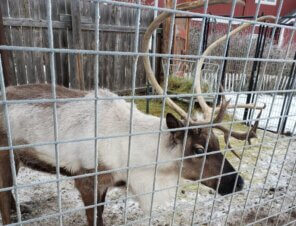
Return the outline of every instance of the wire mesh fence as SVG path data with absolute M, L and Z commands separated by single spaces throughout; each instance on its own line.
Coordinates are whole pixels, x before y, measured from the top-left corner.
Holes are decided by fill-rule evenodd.
M 73 1 L 40 0 L 40 9 L 46 16 L 37 24 L 44 34 L 42 38 L 47 40 L 40 45 L 1 43 L 0 72 L 1 97 L 0 150 L 0 223 L 10 225 L 228 225 L 294 225 L 296 220 L 295 191 L 296 144 L 295 139 L 295 59 L 291 58 L 295 41 L 296 19 L 290 25 L 280 23 L 284 0 L 278 0 L 276 16 L 258 17 L 263 0 L 259 0 L 252 18 L 238 18 L 234 16 L 236 8 L 246 3 L 240 0 L 214 0 L 187 2 L 179 4 L 173 0 L 169 8 L 159 7 L 158 1 L 148 4 L 139 0 L 132 2 L 107 0 Z M 175 26 L 178 17 L 200 17 L 200 32 L 195 51 L 189 50 L 190 54 L 178 53 L 179 48 L 173 49 Z M 209 34 L 206 24 L 213 19 L 226 21 L 226 33 L 205 47 L 203 39 Z M 229 55 L 230 42 L 243 28 L 248 28 L 247 50 L 239 55 Z M 285 55 L 269 56 L 276 47 L 276 32 L 280 29 L 290 31 L 291 35 L 287 43 Z M 172 75 L 180 70 L 192 78 L 187 88 L 179 92 L 176 87 L 171 91 Z M 231 76 L 225 77 L 228 62 L 239 62 L 241 68 L 236 74 L 242 75 L 243 79 L 235 79 L 235 88 L 229 89 Z M 229 4 L 230 10 L 228 17 L 209 14 L 208 8 L 217 4 Z M 207 90 L 202 86 L 207 65 L 213 65 L 215 69 L 212 88 Z M 265 85 L 268 64 L 276 65 L 277 77 L 270 90 Z M 72 34 L 73 46 L 62 46 L 55 27 Z M 110 12 L 118 12 L 115 26 L 110 26 L 101 20 L 106 9 Z M 81 34 L 73 27 L 87 21 L 82 27 L 92 31 L 85 36 L 92 42 L 81 45 Z M 146 85 L 143 77 L 144 69 L 148 82 L 153 86 L 154 92 L 141 95 L 136 90 Z M 162 53 L 158 47 L 159 26 L 166 21 L 163 33 L 166 48 Z M 121 24 L 120 17 L 125 18 L 125 9 L 132 9 L 132 16 L 128 27 Z M 129 95 L 118 95 L 101 87 L 129 89 Z M 57 5 L 64 7 L 63 22 L 57 22 L 58 15 L 53 8 Z M 23 1 L 31 7 L 30 15 L 37 15 L 37 1 Z M 4 23 L 12 31 L 14 25 L 21 21 L 5 18 Z M 7 7 L 9 14 L 13 16 L 12 1 L 4 1 L 3 6 Z M 265 37 L 263 31 L 266 26 L 270 31 L 270 42 L 264 42 Z M 130 33 L 112 38 L 113 30 Z M 20 29 L 33 23 L 31 19 L 25 19 Z M 254 34 L 258 34 L 260 26 L 260 32 L 254 52 Z M 74 18 L 78 11 L 85 12 L 82 18 Z M 179 61 L 189 62 L 190 66 L 180 67 Z M 23 74 L 22 82 L 18 82 L 16 74 Z M 8 64 L 13 70 L 6 68 L 10 53 L 12 61 Z M 218 47 L 222 50 L 221 55 L 212 51 Z M 22 63 L 26 59 L 31 59 L 32 65 Z M 16 32 L 11 32 L 10 39 L 14 41 Z M 72 30 L 68 24 L 71 11 Z M 156 81 L 163 77 L 162 86 Z M 163 67 L 157 70 L 160 61 Z M 44 58 L 36 60 L 34 56 Z

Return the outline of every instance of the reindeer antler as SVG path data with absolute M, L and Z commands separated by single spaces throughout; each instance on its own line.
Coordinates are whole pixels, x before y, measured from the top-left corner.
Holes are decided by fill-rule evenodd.
M 226 40 L 227 36 L 228 35 L 224 35 L 224 36 L 220 38 L 213 43 L 206 49 L 202 55 L 201 59 L 198 61 L 196 73 L 197 78 L 194 85 L 196 90 L 196 94 L 201 94 L 201 87 L 200 80 L 202 68 L 206 56 L 208 56 L 211 52 L 212 50 L 222 42 Z M 198 102 L 201 107 L 204 114 L 205 120 L 208 121 L 210 120 L 212 112 L 212 108 L 208 106 L 202 95 L 198 95 L 197 98 Z M 228 108 L 245 108 L 260 109 L 264 109 L 264 106 L 257 106 L 253 104 L 240 104 L 238 105 L 229 105 Z M 251 25 L 251 23 L 246 23 L 239 26 L 233 30 L 229 33 L 229 37 L 239 32 L 247 27 Z M 264 17 L 260 17 L 257 21 L 275 20 L 275 16 L 262 16 Z M 220 107 L 215 107 L 215 112 L 219 111 Z
M 230 105 L 230 100 L 228 101 L 225 100 L 225 96 L 223 95 L 222 103 L 219 107 L 215 108 L 215 112 L 219 112 L 213 123 L 218 123 L 222 122 L 225 113 L 227 108 L 244 108 L 261 109 L 256 121 L 255 125 L 251 129 L 251 130 L 245 133 L 230 132 L 227 128 L 219 125 L 213 127 L 224 132 L 224 139 L 226 143 L 230 135 L 238 139 L 243 140 L 248 139 L 249 143 L 251 138 L 256 137 L 256 130 L 258 126 L 259 121 L 258 120 L 265 106 L 261 107 L 251 104 Z M 149 41 L 155 29 L 157 29 L 161 23 L 163 23 L 172 13 L 168 12 L 164 12 L 157 16 L 154 20 L 149 26 L 146 31 L 143 37 L 142 47 L 143 53 L 148 53 L 149 49 Z M 224 35 L 209 46 L 202 55 L 197 65 L 196 75 L 197 77 L 194 86 L 197 94 L 201 94 L 201 87 L 200 83 L 202 66 L 204 62 L 206 56 L 210 54 L 212 50 L 228 37 Z M 162 95 L 164 92 L 162 88 L 157 81 L 153 72 L 148 55 L 143 56 L 143 62 L 147 77 L 149 81 L 158 94 Z M 198 124 L 204 124 L 210 122 L 212 112 L 212 108 L 208 106 L 202 95 L 198 95 L 197 99 L 201 107 L 205 117 L 205 121 L 200 121 L 198 122 L 192 119 L 190 116 L 188 117 L 191 123 Z M 189 10 L 199 8 L 203 6 L 205 2 L 202 0 L 198 0 L 200 1 L 188 2 L 177 5 L 177 10 Z M 166 98 L 166 103 L 179 114 L 182 118 L 186 119 L 188 115 L 185 111 L 176 104 L 169 98 Z M 229 35 L 231 36 L 239 32 L 243 29 L 251 25 L 251 23 L 246 23 L 242 25 L 231 31 Z M 224 4 L 231 3 L 233 0 L 210 0 L 208 5 L 220 4 Z M 275 17 L 271 16 L 264 16 L 260 18 L 257 21 L 275 20 Z M 245 5 L 245 2 L 241 0 L 237 0 L 237 4 Z M 232 152 L 238 157 L 239 157 L 235 152 L 231 149 Z M 227 147 L 231 148 L 230 143 Z
M 172 13 L 168 12 L 164 12 L 157 16 L 154 20 L 148 27 L 143 37 L 142 44 L 142 50 L 144 53 L 148 53 L 149 49 L 149 41 L 155 29 L 156 30 L 159 26 L 159 25 L 163 23 Z M 153 71 L 151 67 L 150 61 L 148 56 L 143 56 L 143 60 L 145 71 L 146 71 L 146 75 L 149 81 L 158 94 L 162 95 L 164 92 L 162 88 L 159 84 L 156 79 Z M 200 1 L 188 2 L 177 5 L 177 9 L 180 10 L 190 10 L 199 8 L 203 6 L 204 5 L 204 1 L 202 0 L 198 0 Z M 187 117 L 187 113 L 170 99 L 171 98 L 166 98 L 166 100 L 167 104 L 179 114 L 182 118 L 186 119 Z M 210 0 L 208 5 L 223 4 L 230 3 L 233 1 L 231 0 Z M 240 4 L 244 5 L 244 2 L 242 0 L 238 0 L 237 3 Z M 192 121 L 190 117 L 189 117 L 191 121 Z

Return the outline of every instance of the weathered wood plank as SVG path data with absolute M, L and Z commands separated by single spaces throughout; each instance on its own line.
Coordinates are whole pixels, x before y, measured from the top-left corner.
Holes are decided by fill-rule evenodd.
M 82 61 L 83 63 L 83 73 L 84 77 L 85 87 L 86 90 L 90 90 L 92 86 L 91 85 L 93 82 L 92 77 L 94 77 L 94 61 L 95 57 L 93 56 L 83 55 Z M 92 39 L 92 34 L 94 35 L 94 32 L 88 31 L 81 31 L 82 33 L 82 48 L 87 50 L 94 49 L 94 37 Z M 91 4 L 94 8 L 93 4 L 89 2 L 84 1 L 82 2 L 81 11 L 81 23 L 83 23 L 83 17 L 88 18 L 90 24 L 91 22 L 92 24 L 91 10 Z
M 31 84 L 36 83 L 36 79 L 34 71 L 33 57 L 33 53 L 30 51 L 24 51 L 25 63 L 27 79 L 27 82 Z M 29 46 L 29 47 L 33 46 L 32 39 L 33 41 L 33 27 L 21 27 L 22 31 L 22 36 L 23 46 Z M 31 18 L 31 12 L 32 0 L 26 0 L 22 2 L 21 8 L 23 8 L 23 11 L 21 11 L 23 19 L 24 18 Z
M 4 17 L 4 25 L 7 26 L 20 27 L 18 26 L 27 27 L 34 27 L 47 28 L 47 21 L 42 19 L 21 18 L 12 18 Z M 136 28 L 132 27 L 123 25 L 121 26 L 102 24 L 99 30 L 105 32 L 111 32 L 130 33 L 134 33 Z M 58 21 L 53 21 L 53 29 L 66 29 L 66 28 L 70 29 L 72 28 L 71 21 L 62 22 Z M 85 30 L 94 31 L 95 29 L 95 24 L 93 23 L 81 23 L 81 30 Z M 144 33 L 146 29 L 145 27 L 140 27 L 140 33 Z
M 71 7 L 72 27 L 72 42 L 73 40 L 72 47 L 74 49 L 81 49 L 82 44 L 81 42 L 82 38 L 81 31 L 81 26 L 80 5 L 80 1 L 78 0 L 72 0 L 71 3 Z M 76 55 L 72 55 L 71 60 L 71 87 L 75 88 L 84 89 L 84 80 L 83 76 L 82 59 L 81 54 L 74 54 Z
M 63 78 L 62 62 L 61 57 L 61 53 L 55 53 L 55 64 L 56 80 L 57 84 L 62 84 Z M 53 29 L 54 47 L 55 48 L 61 48 L 61 33 L 62 31 L 57 29 Z M 60 1 L 58 0 L 54 0 L 53 4 L 53 8 L 56 9 L 55 12 L 55 14 L 53 16 L 53 20 L 57 20 L 59 18 L 60 12 Z
M 10 51 L 0 50 L 2 64 L 5 86 L 13 85 L 16 84 L 13 67 L 11 59 L 11 53 Z M 2 7 L 0 7 L 0 45 L 7 45 L 7 39 L 6 41 L 5 33 L 2 16 Z
M 44 65 L 43 63 L 43 68 L 45 76 L 45 82 L 47 83 L 51 83 L 51 71 L 50 66 L 49 53 L 44 53 L 42 54 L 42 58 Z M 46 29 L 42 29 L 42 46 L 45 47 L 49 47 L 48 36 L 48 30 Z
M 43 54 L 45 53 L 39 52 L 34 52 L 33 55 L 33 64 L 35 68 L 35 76 L 38 83 L 44 83 L 45 79 L 45 76 L 43 68 L 44 63 L 43 60 Z M 42 47 L 42 28 L 34 27 L 33 30 L 33 46 L 36 47 Z M 32 18 L 35 20 L 39 19 L 41 17 L 40 14 L 40 5 L 38 1 L 33 1 Z
M 14 63 L 15 71 L 17 79 L 17 84 L 26 84 L 26 71 L 25 66 L 24 55 L 23 51 L 14 51 L 13 50 L 15 59 Z M 19 27 L 12 27 L 11 30 L 11 44 L 13 45 L 17 45 L 21 46 L 22 44 L 22 39 L 21 28 Z M 9 8 L 10 16 L 13 17 L 20 17 L 20 14 L 18 0 L 12 0 L 8 2 L 9 4 Z
M 61 55 L 60 53 L 56 53 L 54 54 L 55 64 L 56 79 L 56 83 L 58 84 L 62 84 L 62 80 L 61 65 L 62 61 L 61 63 Z M 57 30 L 53 30 L 54 47 L 55 48 L 60 48 L 59 36 L 59 32 Z
M 64 71 L 63 80 L 63 84 L 65 87 L 69 87 L 70 85 L 70 54 L 65 54 L 64 57 L 63 65 Z M 69 28 L 65 28 L 67 29 L 63 29 L 63 36 L 62 42 L 63 40 L 63 46 L 66 48 L 70 48 L 70 41 L 71 37 Z M 60 0 L 61 9 L 63 9 L 63 12 L 66 14 L 70 14 L 71 11 L 70 6 L 70 2 L 67 0 Z
M 51 83 L 50 65 L 49 62 L 49 54 L 47 53 L 42 53 L 43 68 L 42 69 L 44 72 L 44 78 L 46 83 Z M 40 19 L 46 20 L 47 18 L 47 0 L 40 0 L 39 2 L 40 6 L 39 11 L 40 9 Z M 48 30 L 46 25 L 46 28 L 40 30 L 41 42 L 42 40 L 41 46 L 44 47 L 49 47 L 48 38 Z
M 2 4 L 1 2 L 0 6 L 2 13 L 2 17 L 9 17 L 8 8 L 9 7 L 8 4 L 8 0 L 2 0 Z

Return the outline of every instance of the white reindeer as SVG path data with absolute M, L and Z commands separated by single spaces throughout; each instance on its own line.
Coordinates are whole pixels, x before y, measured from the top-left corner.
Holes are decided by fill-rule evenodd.
M 98 137 L 97 153 L 98 159 L 98 203 L 104 203 L 107 190 L 111 186 L 124 185 L 128 186 L 130 191 L 136 195 L 141 207 L 145 211 L 149 211 L 151 203 L 151 194 L 153 187 L 155 165 L 158 141 L 158 133 L 151 133 L 159 130 L 160 118 L 145 114 L 134 108 L 133 115 L 132 132 L 144 134 L 131 136 L 130 155 L 130 171 L 129 184 L 127 184 L 127 170 L 116 170 L 127 167 L 129 144 L 129 132 L 131 105 L 107 90 L 99 89 L 99 97 L 108 97 L 98 100 Z M 160 136 L 159 161 L 164 163 L 158 165 L 155 181 L 155 190 L 163 190 L 155 193 L 154 204 L 161 205 L 171 200 L 174 194 L 178 176 L 180 170 L 183 179 L 196 180 L 202 179 L 203 184 L 218 191 L 222 195 L 241 190 L 243 186 L 243 180 L 227 160 L 222 165 L 224 157 L 220 151 L 220 147 L 218 139 L 210 128 L 209 122 L 190 120 L 190 125 L 203 125 L 203 128 L 189 128 L 187 139 L 184 139 L 185 131 L 180 129 L 186 125 L 184 121 L 178 119 L 171 114 L 167 114 L 162 126 L 164 131 Z M 26 104 L 11 104 L 8 108 L 13 145 L 44 143 L 54 143 L 54 127 L 52 103 L 28 103 Z M 58 141 L 67 141 L 94 137 L 95 121 L 94 101 L 87 101 L 88 97 L 94 97 L 94 93 L 68 89 L 57 85 L 56 90 L 57 98 L 69 98 L 84 97 L 86 101 L 73 102 L 73 101 L 57 103 Z M 80 142 L 58 143 L 60 173 L 64 175 L 73 176 L 93 172 L 96 167 L 94 159 L 94 139 Z M 51 173 L 56 173 L 56 167 L 55 144 L 23 148 L 15 148 L 14 153 L 17 171 L 21 164 L 36 170 Z M 51 98 L 51 85 L 25 85 L 7 88 L 6 95 L 8 100 Z M 94 205 L 94 176 L 83 178 L 75 179 L 75 186 L 79 191 L 85 206 Z M 8 148 L 0 152 L 0 189 L 12 186 L 11 166 Z M 0 209 L 3 224 L 11 224 L 10 211 L 15 208 L 15 202 L 11 191 L 0 192 Z M 161 14 L 147 30 L 143 43 L 143 50 L 147 53 L 147 44 L 154 29 L 170 14 L 165 12 Z M 8 147 L 7 130 L 3 114 L 1 112 L 0 135 L 0 146 Z M 255 137 L 258 123 L 248 132 L 243 134 L 232 132 L 231 136 L 241 140 Z M 145 69 L 150 80 L 159 93 L 163 93 L 159 85 L 153 82 L 153 75 L 147 55 L 144 59 Z M 229 104 L 224 97 L 222 103 L 218 108 L 219 112 L 213 123 L 220 123 Z M 178 8 L 185 10 L 192 9 L 204 5 L 202 1 L 181 4 Z M 211 108 L 207 105 L 200 95 L 198 99 L 205 114 L 205 119 L 209 118 Z M 89 207 L 86 211 L 88 224 L 93 225 L 94 220 L 93 209 Z M 97 212 L 97 225 L 103 225 L 102 215 L 104 206 L 100 205 Z M 184 119 L 188 115 L 168 99 L 168 104 L 173 107 Z M 225 132 L 225 137 L 229 137 L 229 131 L 221 125 L 211 126 Z M 232 0 L 212 0 L 209 4 L 228 3 Z M 181 169 L 180 159 L 184 154 L 185 158 Z M 204 158 L 205 160 L 203 175 L 201 172 Z M 200 88 L 198 83 L 196 92 L 200 94 Z M 206 144 L 209 136 L 209 143 L 206 150 Z M 242 106 L 253 108 L 257 106 Z M 182 154 L 183 143 L 185 148 Z M 109 138 L 114 135 L 118 137 Z M 204 153 L 208 154 L 205 158 Z M 169 187 L 173 189 L 164 189 Z

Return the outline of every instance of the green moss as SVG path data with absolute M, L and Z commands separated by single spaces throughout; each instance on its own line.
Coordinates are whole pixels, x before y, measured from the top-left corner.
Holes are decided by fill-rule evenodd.
M 168 90 L 175 93 L 192 93 L 192 91 L 193 79 L 189 78 L 185 78 L 174 76 L 170 76 L 168 80 Z M 209 88 L 207 84 L 203 84 L 202 87 L 202 92 L 207 92 Z
M 191 93 L 193 82 L 193 80 L 191 79 L 187 79 L 174 76 L 170 76 L 168 82 L 168 89 L 171 91 L 178 93 Z
M 149 100 L 149 114 L 159 117 L 161 116 L 162 106 L 162 100 L 158 99 L 151 99 L 153 100 Z M 135 102 L 137 106 L 138 109 L 145 113 L 146 113 L 146 109 L 147 101 L 146 99 L 136 99 Z M 174 114 L 177 118 L 180 118 L 180 116 L 171 108 L 166 104 L 165 107 L 165 115 L 168 113 L 170 113 Z M 180 101 L 175 101 L 181 108 L 187 112 L 188 110 L 188 104 Z M 195 112 L 195 110 L 192 111 Z

